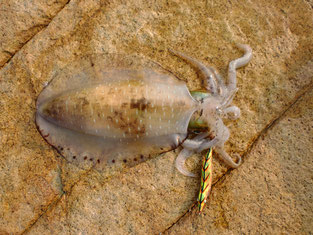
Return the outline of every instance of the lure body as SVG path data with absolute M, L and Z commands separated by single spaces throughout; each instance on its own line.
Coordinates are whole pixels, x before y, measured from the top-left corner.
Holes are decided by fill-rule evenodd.
M 40 94 L 37 101 L 36 123 L 40 132 L 47 142 L 56 148 L 68 161 L 101 169 L 115 168 L 120 169 L 125 166 L 132 166 L 153 156 L 175 148 L 182 144 L 183 149 L 177 159 L 176 165 L 179 170 L 186 175 L 192 175 L 184 169 L 184 161 L 195 151 L 200 151 L 214 146 L 216 150 L 228 165 L 236 168 L 240 162 L 235 163 L 223 149 L 224 142 L 229 138 L 228 128 L 223 124 L 222 117 L 230 113 L 238 117 L 238 107 L 230 106 L 236 87 L 236 68 L 243 66 L 251 59 L 251 49 L 245 45 L 239 45 L 245 52 L 244 56 L 231 62 L 229 73 L 229 85 L 225 85 L 221 78 L 213 68 L 205 66 L 189 57 L 177 52 L 172 52 L 190 63 L 199 71 L 204 81 L 206 90 L 190 93 L 185 83 L 163 69 L 145 61 L 135 60 L 120 57 L 94 56 L 84 58 L 57 72 L 55 76 Z M 199 126 L 202 132 L 193 139 L 188 139 L 188 133 L 195 129 L 199 131 Z M 209 134 L 208 128 L 214 139 L 208 139 Z
M 213 170 L 212 161 L 212 153 L 213 151 L 211 147 L 205 156 L 202 164 L 201 173 L 201 182 L 198 199 L 198 205 L 199 213 L 201 213 L 206 203 L 208 197 L 210 193 L 212 184 L 212 168 Z

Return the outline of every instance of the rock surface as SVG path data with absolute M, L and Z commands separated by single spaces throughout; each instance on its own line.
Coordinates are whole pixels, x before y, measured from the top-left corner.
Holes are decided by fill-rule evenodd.
M 50 0 L 32 0 L 28 1 L 22 0 L 0 0 L 0 68 L 19 50 L 31 39 L 39 32 L 47 26 L 56 15 L 64 6 L 69 1 L 65 0 L 54 1 Z
M 313 45 L 312 41 L 313 11 L 311 2 L 296 0 L 291 4 L 287 1 L 202 1 L 159 1 L 155 2 L 134 0 L 125 2 L 120 1 L 72 0 L 67 5 L 65 1 L 33 1 L 33 4 L 15 1 L 10 6 L 0 2 L 1 9 L 0 24 L 1 29 L 0 74 L 0 147 L 0 234 L 57 234 L 151 234 L 164 233 L 183 234 L 276 233 L 307 234 L 312 233 L 312 153 L 313 106 L 312 101 Z M 98 53 L 138 54 L 155 61 L 187 82 L 190 89 L 200 88 L 201 83 L 193 69 L 167 52 L 168 47 L 183 52 L 217 68 L 225 78 L 229 61 L 240 56 L 241 52 L 234 46 L 237 42 L 250 44 L 254 52 L 253 60 L 245 68 L 238 70 L 238 90 L 234 103 L 241 108 L 242 117 L 234 122 L 229 122 L 231 137 L 227 144 L 228 152 L 242 154 L 244 163 L 236 170 L 228 170 L 218 159 L 214 159 L 214 184 L 211 198 L 202 215 L 198 217 L 195 205 L 200 179 L 187 178 L 179 174 L 173 165 L 180 149 L 164 154 L 112 177 L 104 178 L 100 172 L 83 170 L 64 161 L 40 136 L 34 123 L 36 97 L 57 70 L 82 55 Z M 189 169 L 199 173 L 201 154 L 194 156 L 188 163 Z M 13 11 L 21 12 L 17 18 Z

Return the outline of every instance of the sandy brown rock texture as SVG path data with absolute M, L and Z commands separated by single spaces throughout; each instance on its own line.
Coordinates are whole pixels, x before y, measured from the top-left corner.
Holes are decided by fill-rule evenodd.
M 32 0 L 28 1 L 20 0 L 0 0 L 0 67 L 1 67 L 10 59 L 30 40 L 38 33 L 46 27 L 57 14 L 61 10 L 62 10 L 68 1 L 64 0 L 52 1 L 54 0 Z
M 142 1 L 138 0 L 124 1 L 85 0 L 57 1 L 0 1 L 0 221 L 0 234 L 236 234 L 311 234 L 313 230 L 313 174 L 312 169 L 313 129 L 313 10 L 311 1 L 298 0 L 258 1 L 186 1 Z M 201 83 L 195 71 L 190 66 L 168 52 L 169 48 L 181 51 L 215 68 L 226 78 L 228 62 L 242 55 L 235 43 L 248 43 L 253 50 L 253 59 L 248 65 L 238 71 L 238 91 L 233 103 L 242 109 L 240 119 L 227 123 L 232 134 L 226 146 L 227 152 L 240 154 L 243 159 L 242 165 L 236 170 L 229 169 L 215 156 L 212 194 L 202 214 L 197 214 L 196 202 L 200 178 L 189 178 L 181 175 L 175 168 L 174 163 L 180 149 L 163 154 L 111 177 L 106 177 L 94 170 L 85 170 L 67 162 L 41 137 L 35 125 L 36 98 L 58 70 L 81 56 L 99 53 L 114 53 L 124 55 L 139 55 L 156 62 L 186 82 L 190 90 L 201 88 Z M 199 174 L 203 153 L 194 155 L 187 163 L 188 169 Z

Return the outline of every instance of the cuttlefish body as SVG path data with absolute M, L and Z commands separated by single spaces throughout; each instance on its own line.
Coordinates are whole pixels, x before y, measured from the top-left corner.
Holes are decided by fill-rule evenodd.
M 239 162 L 235 163 L 224 150 L 223 146 L 229 135 L 229 131 L 221 119 L 230 116 L 237 118 L 240 114 L 238 108 L 230 105 L 236 90 L 236 68 L 243 66 L 251 59 L 251 49 L 245 45 L 239 45 L 245 52 L 244 56 L 230 63 L 228 86 L 224 84 L 217 72 L 212 67 L 206 67 L 196 60 L 177 52 L 173 52 L 199 70 L 204 80 L 205 90 L 190 92 L 185 83 L 179 80 L 172 74 L 153 63 L 139 60 L 106 55 L 86 57 L 57 72 L 53 79 L 44 89 L 39 96 L 37 102 L 36 123 L 40 132 L 47 142 L 56 148 L 68 161 L 83 165 L 88 165 L 100 170 L 112 167 L 119 169 L 137 164 L 151 157 L 182 145 L 183 149 L 177 158 L 176 165 L 180 172 L 186 175 L 193 175 L 184 168 L 184 162 L 192 153 L 213 147 L 230 167 L 237 167 Z M 188 136 L 189 132 L 193 132 L 193 139 Z

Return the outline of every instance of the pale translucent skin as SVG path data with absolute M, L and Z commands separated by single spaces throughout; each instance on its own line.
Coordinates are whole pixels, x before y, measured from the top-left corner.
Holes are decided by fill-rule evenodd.
M 191 156 L 193 152 L 200 152 L 213 146 L 216 153 L 217 152 L 223 161 L 229 166 L 236 169 L 241 163 L 241 158 L 238 154 L 236 163 L 232 159 L 224 149 L 224 144 L 228 139 L 230 135 L 228 128 L 223 123 L 222 118 L 237 119 L 240 115 L 240 109 L 235 106 L 230 106 L 233 99 L 234 95 L 237 90 L 236 85 L 236 69 L 245 65 L 252 59 L 252 49 L 247 45 L 238 44 L 238 47 L 244 51 L 244 56 L 230 62 L 228 73 L 228 80 L 226 86 L 221 76 L 211 67 L 207 67 L 191 58 L 181 53 L 173 52 L 177 55 L 193 65 L 197 69 L 199 70 L 206 84 L 206 88 L 211 92 L 211 96 L 205 99 L 201 105 L 201 109 L 203 110 L 203 119 L 206 121 L 211 133 L 215 138 L 211 140 L 206 140 L 207 134 L 198 135 L 192 140 L 187 139 L 182 145 L 184 148 L 180 153 L 176 160 L 176 167 L 183 175 L 195 177 L 194 174 L 185 169 L 184 164 L 187 158 Z
M 37 102 L 36 124 L 43 137 L 63 155 L 69 161 L 102 169 L 114 168 L 119 169 L 125 166 L 131 166 L 139 163 L 154 155 L 176 148 L 182 143 L 183 149 L 177 158 L 176 165 L 179 171 L 185 175 L 194 176 L 184 168 L 184 161 L 195 151 L 199 152 L 212 146 L 230 167 L 237 167 L 241 161 L 235 163 L 224 150 L 223 146 L 229 137 L 229 131 L 222 121 L 224 117 L 238 118 L 240 113 L 238 108 L 234 106 L 229 106 L 236 90 L 236 68 L 245 65 L 251 58 L 251 49 L 246 45 L 239 45 L 245 52 L 244 56 L 230 63 L 228 86 L 224 85 L 220 76 L 212 67 L 206 67 L 200 63 L 180 53 L 175 53 L 199 69 L 206 84 L 206 88 L 210 90 L 211 95 L 202 102 L 195 100 L 190 94 L 185 83 L 179 81 L 172 75 L 151 66 L 144 64 L 135 65 L 137 61 L 127 62 L 119 59 L 111 61 L 105 57 L 95 57 L 80 61 L 72 69 L 68 68 L 60 71 L 39 96 Z M 202 133 L 192 139 L 186 139 L 188 132 L 188 124 L 193 113 L 198 110 L 203 110 L 202 118 L 204 118 L 215 138 L 211 140 L 207 140 L 209 133 Z
M 187 137 L 187 129 L 191 115 L 198 109 L 200 104 L 192 97 L 185 83 L 168 74 L 162 73 L 146 65 L 133 68 L 130 62 L 130 69 L 125 69 L 129 66 L 118 66 L 121 62 L 107 66 L 108 61 L 104 56 L 84 61 L 80 61 L 74 69 L 67 69 L 60 71 L 38 97 L 37 104 L 36 122 L 39 130 L 44 138 L 53 146 L 68 160 L 82 165 L 93 166 L 97 169 L 120 168 L 137 164 L 150 157 L 175 148 Z

